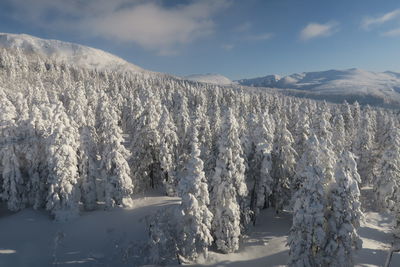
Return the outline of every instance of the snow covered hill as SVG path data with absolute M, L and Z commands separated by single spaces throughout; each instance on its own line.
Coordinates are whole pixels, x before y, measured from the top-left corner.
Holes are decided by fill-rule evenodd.
M 232 84 L 232 81 L 228 78 L 222 75 L 218 74 L 212 74 L 210 73 L 206 74 L 195 74 L 183 77 L 185 79 L 193 81 L 209 83 L 221 85 L 228 85 Z
M 361 102 L 382 101 L 386 103 L 400 102 L 400 73 L 390 72 L 372 72 L 359 69 L 349 69 L 347 70 L 332 70 L 317 72 L 310 72 L 298 73 L 282 77 L 276 75 L 272 75 L 251 79 L 244 79 L 237 81 L 239 84 L 247 86 L 266 87 L 285 89 L 293 89 L 302 91 L 304 93 L 310 93 L 316 95 L 324 95 L 329 100 L 338 96 L 345 98 L 351 96 L 355 99 L 359 98 Z
M 0 47 L 6 48 L 19 49 L 28 54 L 36 54 L 61 62 L 76 66 L 93 69 L 104 70 L 126 71 L 137 72 L 143 72 L 143 69 L 120 58 L 111 54 L 98 49 L 93 48 L 72 43 L 64 42 L 56 40 L 48 40 L 39 38 L 24 34 L 16 34 L 0 33 Z

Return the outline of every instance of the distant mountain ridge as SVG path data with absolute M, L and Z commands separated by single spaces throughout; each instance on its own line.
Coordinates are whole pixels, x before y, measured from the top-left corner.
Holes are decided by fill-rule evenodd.
M 145 70 L 116 56 L 101 50 L 77 44 L 55 40 L 42 39 L 25 34 L 18 34 L 0 33 L 0 47 L 15 49 L 19 49 L 26 53 L 38 54 L 56 61 L 91 69 L 123 71 L 140 72 L 144 72 Z
M 297 73 L 282 77 L 275 75 L 271 75 L 250 79 L 244 79 L 236 81 L 243 86 L 261 87 L 265 87 L 283 89 L 291 89 L 293 94 L 310 94 L 316 96 L 321 96 L 321 99 L 331 100 L 333 98 L 341 98 L 345 99 L 350 96 L 357 101 L 357 97 L 369 104 L 373 104 L 376 102 L 389 103 L 393 103 L 397 105 L 400 103 L 400 73 L 388 71 L 384 72 L 373 72 L 355 68 L 346 70 L 333 70 L 314 72 L 309 72 Z

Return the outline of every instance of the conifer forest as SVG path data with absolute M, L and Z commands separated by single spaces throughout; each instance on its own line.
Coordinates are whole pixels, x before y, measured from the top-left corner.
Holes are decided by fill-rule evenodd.
M 367 207 L 362 198 L 363 187 L 370 192 L 368 200 L 373 202 L 379 211 L 386 212 L 394 218 L 393 235 L 400 234 L 400 134 L 398 109 L 347 103 L 333 103 L 283 95 L 279 90 L 231 85 L 224 86 L 191 81 L 161 73 L 96 70 L 54 61 L 36 54 L 1 48 L 0 53 L 0 198 L 2 208 L 13 215 L 31 209 L 44 213 L 56 224 L 66 225 L 96 212 L 135 208 L 135 202 L 149 194 L 156 194 L 178 200 L 178 204 L 165 208 L 146 218 L 146 239 L 133 253 L 139 255 L 130 266 L 149 264 L 172 265 L 196 263 L 211 252 L 227 254 L 240 250 L 242 242 L 252 227 L 266 224 L 274 216 L 289 215 L 291 226 L 288 230 L 286 244 L 289 253 L 285 259 L 287 266 L 354 266 L 354 255 L 363 245 L 359 232 Z M 270 211 L 267 216 L 262 216 L 266 210 Z

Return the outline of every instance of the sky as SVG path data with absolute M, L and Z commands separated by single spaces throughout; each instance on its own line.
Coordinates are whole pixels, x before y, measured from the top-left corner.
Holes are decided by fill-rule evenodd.
M 121 0 L 0 0 L 0 32 L 11 33 L 24 33 L 47 39 L 55 39 L 77 43 L 101 49 L 116 55 L 145 69 L 182 76 L 191 74 L 218 73 L 233 79 L 249 78 L 275 74 L 283 75 L 300 72 L 340 69 L 358 68 L 374 71 L 400 71 L 400 2 L 396 0 L 300 0 Z

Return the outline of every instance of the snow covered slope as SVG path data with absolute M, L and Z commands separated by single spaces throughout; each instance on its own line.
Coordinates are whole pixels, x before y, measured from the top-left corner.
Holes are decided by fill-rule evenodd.
M 19 49 L 28 54 L 37 54 L 60 62 L 64 62 L 75 66 L 93 69 L 104 70 L 143 72 L 143 69 L 120 58 L 111 54 L 98 49 L 71 43 L 54 40 L 48 40 L 39 38 L 24 34 L 16 34 L 0 33 L 0 47 L 6 48 Z
M 251 79 L 244 79 L 237 81 L 239 84 L 247 86 L 268 87 L 283 89 L 292 89 L 304 91 L 326 96 L 328 101 L 330 96 L 351 96 L 357 98 L 364 99 L 369 98 L 380 99 L 384 102 L 400 101 L 400 73 L 390 72 L 386 72 L 380 73 L 367 71 L 359 69 L 349 69 L 347 70 L 332 70 L 317 72 L 307 72 L 294 74 L 282 77 L 274 75 Z
M 232 84 L 232 81 L 228 78 L 219 74 L 213 74 L 210 73 L 206 74 L 197 74 L 186 76 L 183 78 L 185 79 L 193 81 L 209 83 L 221 85 L 228 85 Z

